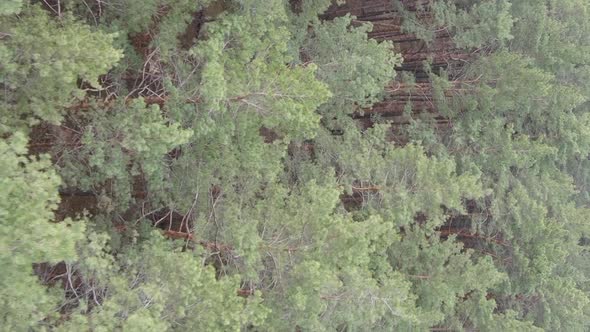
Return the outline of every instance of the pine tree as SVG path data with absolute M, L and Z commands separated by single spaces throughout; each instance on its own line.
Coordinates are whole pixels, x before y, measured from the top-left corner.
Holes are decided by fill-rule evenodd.
M 313 331 L 470 330 L 493 331 L 586 330 L 590 324 L 588 245 L 588 157 L 590 150 L 588 100 L 588 5 L 582 0 L 400 1 L 366 2 L 339 1 L 181 0 L 45 1 L 13 0 L 0 4 L 0 67 L 2 93 L 0 113 L 0 202 L 1 324 L 11 330 L 98 330 Z M 83 195 L 82 215 L 66 206 Z
M 27 137 L 21 132 L 15 132 L 11 137 L 0 141 L 0 225 L 0 262 L 3 267 L 0 277 L 0 324 L 7 330 L 26 330 L 42 326 L 44 320 L 54 315 L 64 295 L 64 291 L 57 287 L 47 290 L 33 273 L 33 264 L 42 262 L 55 263 L 64 260 L 71 262 L 77 259 L 75 244 L 83 238 L 84 223 L 67 220 L 58 223 L 54 222 L 54 212 L 59 201 L 57 190 L 60 180 L 46 155 L 39 158 L 27 157 Z
M 101 89 L 97 77 L 107 72 L 122 56 L 121 52 L 114 49 L 112 43 L 115 35 L 93 30 L 88 26 L 79 22 L 73 16 L 65 14 L 59 22 L 37 6 L 27 5 L 25 9 L 18 16 L 12 15 L 0 17 L 0 26 L 3 31 L 7 31 L 7 38 L 3 38 L 0 55 L 3 65 L 0 72 L 3 78 L 2 84 L 6 93 L 2 93 L 2 121 L 0 129 L 2 133 L 12 132 L 15 128 L 26 129 L 28 125 L 36 124 L 40 120 L 48 121 L 57 124 L 61 120 L 65 110 L 77 99 L 82 98 L 87 90 Z M 83 82 L 87 87 L 83 88 L 79 82 Z

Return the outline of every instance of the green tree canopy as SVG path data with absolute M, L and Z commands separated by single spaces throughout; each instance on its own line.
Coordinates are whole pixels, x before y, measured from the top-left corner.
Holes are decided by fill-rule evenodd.
M 590 325 L 588 238 L 590 160 L 589 73 L 589 5 L 583 0 L 485 0 L 381 1 L 180 0 L 44 1 L 13 0 L 0 3 L 0 243 L 0 325 L 9 330 L 178 331 L 434 331 L 586 331 Z

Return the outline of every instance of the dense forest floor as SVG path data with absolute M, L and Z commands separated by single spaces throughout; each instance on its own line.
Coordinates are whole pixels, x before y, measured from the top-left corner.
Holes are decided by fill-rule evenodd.
M 590 330 L 590 204 L 590 4 L 582 0 L 337 0 L 8 0 L 0 5 L 0 257 L 0 326 L 7 330 L 182 331 L 581 331 Z

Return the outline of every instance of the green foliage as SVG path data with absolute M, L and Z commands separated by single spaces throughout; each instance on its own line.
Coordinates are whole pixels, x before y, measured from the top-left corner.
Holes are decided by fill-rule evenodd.
M 124 257 L 112 258 L 91 253 L 79 262 L 78 271 L 97 271 L 87 277 L 98 276 L 98 283 L 90 284 L 100 303 L 93 303 L 90 296 L 58 330 L 65 331 L 75 331 L 92 329 L 97 331 L 126 330 L 132 331 L 161 330 L 239 331 L 249 326 L 259 325 L 270 311 L 262 305 L 259 295 L 246 299 L 236 296 L 240 284 L 238 279 L 228 277 L 217 280 L 212 267 L 204 267 L 200 251 L 190 252 L 183 252 L 181 244 L 168 241 L 155 231 L 139 244 L 132 245 L 124 250 Z
M 414 137 L 429 137 L 429 151 L 438 155 L 454 157 L 460 171 L 473 171 L 479 173 L 484 187 L 489 189 L 488 195 L 478 200 L 476 213 L 468 217 L 476 234 L 497 240 L 480 241 L 479 247 L 493 254 L 495 266 L 508 277 L 493 287 L 497 306 L 504 315 L 549 330 L 582 330 L 588 327 L 588 294 L 583 291 L 583 264 L 567 264 L 568 259 L 578 260 L 580 248 L 579 241 L 585 232 L 586 204 L 581 198 L 587 192 L 581 166 L 589 154 L 586 106 L 588 95 L 585 80 L 587 59 L 577 51 L 585 49 L 588 37 L 581 35 L 587 24 L 579 19 L 585 9 L 573 13 L 573 6 L 579 9 L 587 6 L 579 2 L 530 1 L 499 4 L 492 1 L 473 5 L 467 0 L 459 8 L 440 1 L 435 5 L 439 13 L 437 25 L 453 27 L 453 39 L 458 47 L 494 46 L 496 52 L 475 57 L 463 70 L 462 81 L 448 82 L 448 76 L 430 74 L 435 85 L 452 91 L 454 83 L 467 90 L 450 98 L 439 94 L 435 100 L 453 124 L 453 129 L 433 140 L 432 131 L 414 133 Z M 508 25 L 494 24 L 510 43 L 502 43 L 498 32 L 466 21 L 479 18 L 496 20 Z M 488 317 L 481 322 L 488 328 L 501 326 L 499 321 Z M 481 28 L 487 31 L 481 39 L 475 33 Z M 489 12 L 483 17 L 476 14 L 484 9 Z M 567 298 L 558 296 L 558 292 L 570 294 Z M 568 278 L 559 271 L 569 270 Z M 515 321 L 504 326 L 518 326 Z M 567 55 L 560 53 L 566 50 L 573 50 Z M 487 40 L 483 45 L 477 40 Z
M 285 156 L 288 140 L 311 138 L 319 126 L 319 116 L 314 112 L 330 95 L 326 87 L 315 78 L 316 66 L 287 66 L 291 59 L 287 46 L 290 34 L 285 26 L 287 17 L 281 2 L 273 2 L 260 7 L 250 4 L 244 4 L 237 13 L 227 15 L 207 26 L 207 39 L 200 42 L 189 51 L 202 65 L 198 80 L 198 92 L 200 103 L 195 108 L 184 105 L 170 108 L 169 113 L 194 130 L 194 136 L 184 148 L 182 155 L 171 164 L 170 178 L 173 189 L 163 195 L 166 203 L 185 211 L 191 207 L 195 196 L 202 198 L 194 204 L 206 204 L 210 186 L 216 185 L 229 194 L 233 193 L 246 203 L 265 185 L 273 182 L 282 169 L 281 160 Z M 266 144 L 260 133 L 262 127 L 277 138 L 273 144 Z M 176 87 L 171 90 L 181 97 L 186 92 Z
M 515 2 L 512 9 L 513 14 L 518 20 L 514 26 L 514 35 L 518 36 L 511 45 L 511 49 L 533 56 L 537 60 L 537 64 L 546 68 L 550 68 L 554 71 L 559 72 L 566 70 L 568 74 L 576 76 L 576 70 L 570 65 L 577 65 L 586 66 L 588 62 L 588 55 L 586 51 L 589 45 L 588 33 L 590 26 L 585 18 L 589 9 L 587 2 L 575 0 L 563 1 L 547 0 L 539 0 L 525 3 Z
M 258 270 L 249 280 L 262 290 L 267 304 L 274 312 L 263 325 L 272 330 L 282 330 L 294 326 L 306 329 L 329 331 L 346 326 L 356 329 L 371 326 L 376 328 L 393 314 L 403 321 L 415 321 L 413 310 L 413 299 L 408 290 L 409 284 L 402 276 L 387 269 L 387 261 L 383 259 L 388 246 L 399 239 L 391 223 L 386 223 L 377 217 L 357 223 L 335 211 L 339 193 L 334 183 L 321 186 L 312 181 L 298 186 L 289 192 L 280 187 L 270 188 L 252 209 L 243 206 L 238 216 L 221 211 L 224 223 L 240 218 L 241 234 L 229 225 L 222 231 L 224 243 L 235 243 L 235 268 L 240 271 Z M 387 272 L 376 275 L 369 272 L 378 265 Z M 244 225 L 256 222 L 258 227 L 245 229 Z M 229 237 L 228 234 L 240 234 L 240 238 Z
M 87 84 L 89 89 L 101 89 L 97 76 L 105 74 L 123 55 L 112 47 L 114 35 L 95 31 L 78 21 L 70 15 L 66 15 L 58 21 L 36 6 L 32 6 L 17 16 L 8 16 L 0 19 L 0 27 L 8 27 L 9 38 L 3 38 L 0 44 L 0 55 L 3 65 L 0 69 L 0 74 L 3 78 L 3 85 L 6 92 L 2 94 L 2 101 L 0 132 L 11 132 L 13 128 L 35 123 L 41 120 L 57 123 L 61 120 L 64 112 L 63 108 L 75 103 L 76 99 L 84 96 L 84 89 L 80 88 L 79 80 Z
M 459 52 L 471 53 L 471 57 L 459 71 L 451 67 L 446 70 L 424 68 L 433 86 L 432 101 L 452 126 L 452 130 L 437 130 L 425 115 L 411 120 L 410 141 L 424 143 L 428 152 L 437 156 L 456 159 L 459 174 L 465 172 L 478 174 L 488 194 L 476 200 L 471 212 L 461 217 L 468 221 L 470 236 L 478 235 L 475 256 L 491 255 L 497 269 L 505 273 L 507 278 L 492 286 L 495 305 L 471 297 L 458 306 L 470 312 L 470 316 L 457 325 L 448 319 L 446 327 L 489 330 L 508 329 L 585 330 L 588 326 L 588 294 L 584 285 L 587 279 L 585 264 L 581 263 L 581 239 L 587 234 L 587 188 L 586 161 L 590 150 L 588 145 L 587 84 L 587 55 L 588 35 L 587 4 L 582 1 L 461 1 L 435 1 L 431 8 L 435 20 L 421 19 L 397 2 L 404 19 L 402 28 L 430 44 L 440 41 L 433 31 L 447 30 Z M 493 306 L 500 315 L 491 315 L 489 310 L 477 312 L 467 307 L 471 302 L 479 308 Z M 458 310 L 455 314 L 465 319 L 464 313 Z M 559 292 L 568 294 L 567 298 L 558 296 Z
M 462 245 L 452 241 L 442 241 L 435 237 L 428 237 L 423 230 L 417 228 L 406 232 L 404 239 L 400 244 L 391 248 L 391 258 L 396 269 L 402 271 L 414 280 L 412 292 L 418 296 L 417 305 L 423 311 L 418 323 L 424 328 L 443 322 L 448 326 L 459 330 L 463 327 L 463 323 L 459 317 L 472 320 L 479 315 L 491 316 L 494 306 L 494 302 L 484 298 L 488 291 L 505 277 L 496 270 L 490 258 L 471 259 L 472 250 L 462 251 Z M 476 302 L 482 312 L 470 312 L 469 302 Z M 480 276 L 486 276 L 483 281 Z
M 22 8 L 23 2 L 22 0 L 7 0 L 0 4 L 0 16 L 3 15 L 7 15 L 18 14 Z
M 80 119 L 80 146 L 63 154 L 59 164 L 62 177 L 67 180 L 66 185 L 88 191 L 100 192 L 106 190 L 110 192 L 115 202 L 104 207 L 120 209 L 125 208 L 131 197 L 134 176 L 142 175 L 152 185 L 156 188 L 164 186 L 166 170 L 165 155 L 176 146 L 186 143 L 192 135 L 192 131 L 183 129 L 177 124 L 166 120 L 162 115 L 157 105 L 146 106 L 143 100 L 133 100 L 129 105 L 119 105 L 111 109 L 94 108 Z
M 481 197 L 484 193 L 478 184 L 478 173 L 456 175 L 454 161 L 447 159 L 428 158 L 420 147 L 412 145 L 402 148 L 397 148 L 387 142 L 386 133 L 388 126 L 380 125 L 362 132 L 353 127 L 345 129 L 343 136 L 333 136 L 328 133 L 323 133 L 318 136 L 318 162 L 326 167 L 336 167 L 339 171 L 339 179 L 350 193 L 353 186 L 381 187 L 380 195 L 368 199 L 370 204 L 374 203 L 379 210 L 394 214 L 388 217 L 392 217 L 400 227 L 412 222 L 415 215 L 420 212 L 430 216 L 434 222 L 432 229 L 444 222 L 442 206 L 451 209 L 463 210 L 461 198 L 472 198 Z
M 435 20 L 435 24 L 439 26 L 443 26 L 455 36 L 454 41 L 457 46 L 463 48 L 474 48 L 498 44 L 502 44 L 514 38 L 511 32 L 514 21 L 510 11 L 512 5 L 509 1 L 503 0 L 496 1 L 487 1 L 475 4 L 466 8 L 459 9 L 452 1 L 438 1 L 433 4 L 433 9 Z
M 260 7 L 244 4 L 241 15 L 229 15 L 208 26 L 208 39 L 190 51 L 205 63 L 201 76 L 200 94 L 203 99 L 203 108 L 208 111 L 251 112 L 259 116 L 263 125 L 272 129 L 277 129 L 283 134 L 298 138 L 313 136 L 313 132 L 318 126 L 319 118 L 313 111 L 326 100 L 329 94 L 325 87 L 314 79 L 315 66 L 300 66 L 288 67 L 284 65 L 291 60 L 288 50 L 289 31 L 285 27 L 287 17 L 281 2 L 275 1 Z
M 159 7 L 169 8 L 169 11 L 160 23 L 158 37 L 154 43 L 156 47 L 158 47 L 163 57 L 168 57 L 173 53 L 178 51 L 179 45 L 177 37 L 186 31 L 189 24 L 193 18 L 190 14 L 202 10 L 212 1 L 208 0 L 196 1 L 198 2 L 187 0 L 176 0 L 174 1 L 165 1 Z M 143 7 L 140 12 L 144 10 Z M 194 38 L 199 37 L 195 35 Z
M 302 50 L 306 56 L 319 66 L 317 78 L 326 83 L 332 92 L 331 109 L 337 109 L 349 105 L 357 105 L 361 107 L 367 107 L 376 102 L 383 89 L 394 78 L 394 67 L 401 62 L 400 57 L 392 52 L 392 44 L 388 42 L 379 43 L 372 39 L 367 39 L 367 33 L 372 30 L 371 24 L 364 24 L 354 28 L 351 24 L 354 18 L 348 15 L 329 21 L 315 23 L 309 37 L 305 40 Z M 365 56 L 371 53 L 371 57 Z
M 486 293 L 505 279 L 488 258 L 476 258 L 471 251 L 462 252 L 462 246 L 453 240 L 442 241 L 436 235 L 436 230 L 448 217 L 449 209 L 464 214 L 463 199 L 483 197 L 484 192 L 478 184 L 478 173 L 457 175 L 454 163 L 448 159 L 428 158 L 420 147 L 411 145 L 403 148 L 397 148 L 388 143 L 385 137 L 387 126 L 382 125 L 362 133 L 354 128 L 345 128 L 343 136 L 318 135 L 315 149 L 318 162 L 321 168 L 333 167 L 337 169 L 339 181 L 352 193 L 351 188 L 378 187 L 380 192 L 363 196 L 363 204 L 355 219 L 364 220 L 363 216 L 372 215 L 371 219 L 351 225 L 351 229 L 358 227 L 352 234 L 363 234 L 362 228 L 386 231 L 377 237 L 369 247 L 376 251 L 366 256 L 375 279 L 382 283 L 384 279 L 398 284 L 411 282 L 410 290 L 401 303 L 398 297 L 384 297 L 395 303 L 393 317 L 390 310 L 373 323 L 373 328 L 387 330 L 394 326 L 400 329 L 425 328 L 441 323 L 449 324 L 455 328 L 461 328 L 461 321 L 454 317 L 461 317 L 475 321 L 483 317 L 493 321 L 494 302 L 485 298 Z M 339 262 L 346 262 L 348 257 L 358 257 L 363 250 L 358 246 L 344 242 L 339 246 L 342 256 L 331 254 Z M 304 159 L 291 165 L 302 182 L 308 177 L 317 178 L 320 173 L 311 173 L 309 163 Z M 478 299 L 481 310 L 474 313 L 465 302 L 464 297 Z M 343 241 L 345 237 L 342 230 L 347 228 L 339 225 L 340 229 L 329 232 Z M 376 312 L 362 312 L 357 318 L 370 317 Z M 388 294 L 389 288 L 381 287 L 379 291 Z M 362 237 L 357 235 L 354 241 L 359 245 Z M 389 239 L 384 242 L 377 240 L 382 236 Z M 348 326 L 357 326 L 353 322 L 346 320 Z M 399 276 L 406 276 L 406 281 L 399 280 Z M 484 274 L 487 282 L 480 282 Z M 404 230 L 397 234 L 393 229 Z
M 0 4 L 0 73 L 3 87 L 0 135 L 0 264 L 0 320 L 10 330 L 52 330 L 357 331 L 426 330 L 430 328 L 488 331 L 586 330 L 590 324 L 588 247 L 590 123 L 587 101 L 590 94 L 588 5 L 583 0 L 481 1 L 436 1 L 413 9 L 397 0 L 391 6 L 404 19 L 398 29 L 425 41 L 425 47 L 448 47 L 465 54 L 461 69 L 426 61 L 420 76 L 402 75 L 399 81 L 427 92 L 423 80 L 429 78 L 432 105 L 439 112 L 415 116 L 409 103 L 402 117 L 410 121 L 409 127 L 374 116 L 359 123 L 365 109 L 380 101 L 403 61 L 390 43 L 368 39 L 372 26 L 348 15 L 323 22 L 319 17 L 333 1 L 262 1 L 115 0 L 94 2 L 71 0 L 58 9 L 18 0 Z M 84 223 L 53 219 L 61 193 L 86 194 L 94 202 Z M 50 140 L 52 156 L 28 157 L 26 133 L 33 133 L 31 151 L 43 150 L 44 140 Z M 410 142 L 402 147 L 391 143 L 392 135 L 403 134 Z M 38 266 L 65 267 L 65 273 L 42 272 Z M 434 121 L 448 121 L 449 128 L 434 127 Z M 438 41 L 447 31 L 451 38 Z
M 8 139 L 1 139 L 0 144 L 0 262 L 3 268 L 0 277 L 0 323 L 4 329 L 21 331 L 36 326 L 39 322 L 51 315 L 53 310 L 60 302 L 60 290 L 48 290 L 38 282 L 38 278 L 33 275 L 33 263 L 43 262 L 56 263 L 62 260 L 72 261 L 76 259 L 75 243 L 82 238 L 84 226 L 79 222 L 73 223 L 69 220 L 55 224 L 53 211 L 60 200 L 56 190 L 60 183 L 60 179 L 52 168 L 50 160 L 45 155 L 40 158 L 27 157 L 26 136 L 20 132 L 16 132 Z
M 444 31 L 450 34 L 456 47 L 469 49 L 478 48 L 497 47 L 505 44 L 513 39 L 512 29 L 516 21 L 511 12 L 512 4 L 509 0 L 476 1 L 468 0 L 464 1 L 450 0 L 433 1 L 429 8 L 419 7 L 418 13 L 427 14 L 432 14 L 433 20 L 422 20 L 418 17 L 417 12 L 407 10 L 403 3 L 398 0 L 393 0 L 392 5 L 401 15 L 404 19 L 401 25 L 404 32 L 414 34 L 420 39 L 430 44 L 435 41 L 436 35 L 435 31 Z

